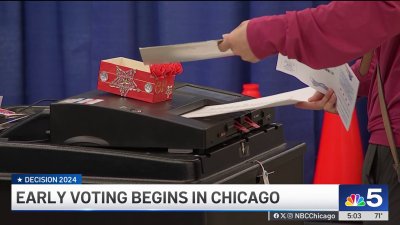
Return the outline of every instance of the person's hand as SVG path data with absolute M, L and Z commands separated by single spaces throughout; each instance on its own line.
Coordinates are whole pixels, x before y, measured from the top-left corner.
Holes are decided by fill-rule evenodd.
M 295 105 L 297 107 L 302 109 L 319 110 L 324 109 L 325 111 L 337 114 L 336 104 L 337 98 L 332 89 L 329 89 L 327 93 L 325 95 L 319 92 L 316 92 L 313 96 L 308 99 L 308 102 L 300 102 Z
M 220 51 L 224 52 L 228 50 L 229 49 L 231 49 L 234 54 L 240 56 L 242 60 L 254 63 L 259 61 L 259 59 L 255 56 L 250 48 L 247 38 L 247 26 L 249 21 L 247 20 L 243 22 L 229 34 L 224 34 L 223 36 L 223 40 L 218 46 L 220 50 Z

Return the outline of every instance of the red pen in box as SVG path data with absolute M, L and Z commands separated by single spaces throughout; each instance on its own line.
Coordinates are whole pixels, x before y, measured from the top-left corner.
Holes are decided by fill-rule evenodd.
M 101 61 L 98 77 L 98 89 L 104 91 L 122 96 L 136 99 L 152 103 L 154 103 L 172 99 L 175 75 L 182 73 L 182 67 L 180 63 L 161 64 L 151 65 L 144 65 L 142 62 L 120 57 Z

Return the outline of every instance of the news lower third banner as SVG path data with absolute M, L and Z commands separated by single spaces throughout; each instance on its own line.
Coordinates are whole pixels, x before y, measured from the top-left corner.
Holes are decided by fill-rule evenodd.
M 388 194 L 387 185 L 290 185 L 230 184 L 82 184 L 82 177 L 78 174 L 12 174 L 12 210 L 17 211 L 131 211 L 142 212 L 147 211 L 216 212 L 220 211 L 227 212 L 266 212 L 266 220 L 339 221 L 388 221 Z

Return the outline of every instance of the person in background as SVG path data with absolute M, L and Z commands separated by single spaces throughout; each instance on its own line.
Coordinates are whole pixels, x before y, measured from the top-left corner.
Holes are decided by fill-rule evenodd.
M 221 51 L 231 50 L 243 60 L 255 63 L 271 55 L 280 53 L 303 63 L 315 69 L 338 66 L 352 60 L 358 59 L 352 68 L 360 81 L 358 96 L 368 96 L 368 129 L 371 135 L 367 152 L 364 160 L 363 177 L 363 182 L 367 184 L 388 184 L 389 189 L 389 222 L 365 222 L 365 224 L 400 224 L 400 185 L 397 174 L 393 167 L 393 161 L 385 131 L 378 99 L 378 88 L 376 84 L 376 70 L 379 65 L 390 122 L 398 153 L 400 145 L 400 2 L 382 1 L 370 2 L 354 1 L 342 2 L 334 2 L 314 8 L 310 8 L 300 11 L 292 11 L 282 15 L 266 16 L 256 18 L 242 22 L 238 27 L 231 32 L 223 35 L 223 41 L 218 45 Z M 298 108 L 316 110 L 323 109 L 329 112 L 336 113 L 336 96 L 331 89 L 326 95 L 317 92 L 306 102 L 297 103 Z M 367 66 L 363 66 L 361 57 L 370 52 Z

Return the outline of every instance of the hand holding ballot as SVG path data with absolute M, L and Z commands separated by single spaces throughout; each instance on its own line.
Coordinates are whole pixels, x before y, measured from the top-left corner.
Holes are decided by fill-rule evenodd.
M 337 111 L 343 123 L 348 131 L 350 124 L 357 96 L 359 85 L 359 81 L 347 63 L 340 66 L 317 70 L 313 69 L 306 65 L 295 60 L 279 54 L 276 69 L 293 76 L 297 78 L 304 83 L 321 93 L 319 94 L 315 94 L 313 98 L 309 99 L 310 102 L 301 104 L 298 106 L 308 109 L 316 109 L 314 110 L 324 109 L 330 112 L 335 112 Z M 335 94 L 329 91 L 331 88 Z M 323 93 L 326 97 L 322 97 Z
M 219 43 L 219 48 L 222 52 L 226 52 L 230 49 L 235 55 L 240 56 L 242 60 L 247 61 L 254 63 L 259 61 L 261 59 L 259 59 L 255 56 L 250 48 L 247 38 L 246 31 L 247 31 L 247 27 L 249 20 L 242 22 L 238 27 L 228 34 L 224 34 L 223 39 L 221 43 Z
M 297 103 L 296 102 L 295 106 L 302 109 L 317 110 L 325 110 L 325 111 L 337 114 L 338 112 L 336 108 L 337 97 L 332 89 L 329 89 L 327 93 L 326 94 L 322 94 L 321 92 L 316 91 L 313 96 L 310 97 L 306 103 L 306 101 Z

